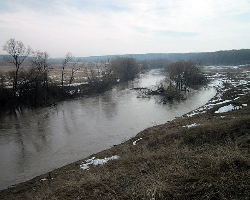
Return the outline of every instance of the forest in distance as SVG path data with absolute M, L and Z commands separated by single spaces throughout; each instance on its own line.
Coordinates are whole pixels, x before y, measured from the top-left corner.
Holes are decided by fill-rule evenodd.
M 202 64 L 203 65 L 207 66 L 212 65 L 230 65 L 228 66 L 235 65 L 241 65 L 250 64 L 250 49 L 241 49 L 237 50 L 227 50 L 212 52 L 205 52 L 177 53 L 158 53 L 136 54 L 129 54 L 119 55 L 121 57 L 131 57 L 136 59 L 140 61 L 146 60 L 150 60 L 167 59 L 172 62 L 175 62 L 179 60 L 183 60 L 188 61 L 190 60 L 195 61 L 199 60 Z M 76 58 L 78 59 L 82 59 L 88 62 L 96 62 L 101 60 L 105 60 L 112 59 L 118 57 L 118 55 L 105 55 L 107 56 L 100 56 L 80 57 Z M 51 58 L 51 61 L 55 61 L 54 62 L 62 60 L 62 58 Z
M 22 42 L 14 39 L 9 39 L 2 48 L 9 54 L 0 56 L 0 100 L 1 110 L 15 110 L 23 107 L 34 107 L 52 105 L 59 101 L 71 98 L 103 92 L 119 82 L 125 82 L 134 79 L 141 71 L 156 68 L 163 68 L 169 81 L 167 85 L 161 83 L 155 91 L 146 91 L 147 95 L 162 95 L 163 104 L 173 100 L 178 100 L 183 99 L 183 92 L 195 85 L 202 85 L 206 84 L 206 80 L 199 67 L 206 64 L 221 65 L 250 64 L 250 50 L 246 49 L 240 50 L 222 51 L 210 53 L 164 54 L 140 54 L 104 57 L 96 57 L 96 60 L 91 62 L 87 59 L 79 58 L 75 58 L 71 53 L 67 53 L 64 58 L 50 58 L 48 52 L 34 51 L 29 47 L 26 47 Z
M 193 53 L 195 52 L 187 53 L 157 53 L 135 54 L 113 55 L 96 56 L 82 57 L 76 57 L 75 59 L 79 60 L 83 60 L 87 62 L 96 62 L 105 61 L 119 57 L 129 57 L 134 58 L 140 61 L 146 60 L 150 60 L 167 59 L 172 62 L 175 62 L 179 60 L 183 60 L 188 61 L 188 60 L 197 61 L 197 60 L 201 61 L 202 65 L 207 65 L 205 66 L 212 65 L 241 65 L 250 64 L 250 49 L 240 49 L 236 50 L 227 50 L 212 52 L 199 52 Z M 49 61 L 53 63 L 62 62 L 64 58 L 48 58 Z M 3 59 L 6 55 L 0 55 L 0 66 L 5 66 L 6 64 Z

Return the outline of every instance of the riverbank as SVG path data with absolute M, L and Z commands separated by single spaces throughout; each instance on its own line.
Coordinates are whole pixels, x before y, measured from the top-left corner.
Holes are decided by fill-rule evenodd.
M 165 124 L 146 129 L 133 138 L 123 143 L 79 161 L 35 178 L 29 181 L 0 192 L 0 199 L 248 199 L 250 189 L 250 161 L 249 157 L 250 131 L 250 98 L 249 94 L 250 84 L 246 81 L 240 81 L 236 82 L 228 80 L 220 83 L 220 87 L 216 96 L 205 105 L 198 109 L 174 120 Z

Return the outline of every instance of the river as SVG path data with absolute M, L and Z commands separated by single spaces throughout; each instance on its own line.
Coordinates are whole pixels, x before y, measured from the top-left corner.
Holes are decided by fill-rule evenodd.
M 15 114 L 0 117 L 0 189 L 4 189 L 10 186 L 30 179 L 47 172 L 78 160 L 83 159 L 93 154 L 125 141 L 144 129 L 156 125 L 165 123 L 205 104 L 211 98 L 215 95 L 216 91 L 212 88 L 204 88 L 190 94 L 188 100 L 178 103 L 164 105 L 157 103 L 154 98 L 137 98 L 138 92 L 130 88 L 143 87 L 151 87 L 164 78 L 163 73 L 159 70 L 152 70 L 143 74 L 133 81 L 116 86 L 111 90 L 99 95 L 61 102 L 56 106 L 51 108 L 28 109 Z

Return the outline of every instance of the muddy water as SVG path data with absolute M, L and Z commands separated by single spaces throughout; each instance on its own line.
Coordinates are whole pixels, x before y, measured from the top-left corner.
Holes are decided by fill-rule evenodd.
M 188 100 L 170 105 L 165 105 L 157 104 L 155 98 L 147 99 L 137 98 L 138 92 L 130 89 L 137 87 L 151 87 L 164 78 L 163 74 L 158 70 L 153 70 L 145 74 L 142 74 L 139 78 L 126 84 L 122 84 L 103 94 L 93 97 L 86 97 L 81 99 L 61 102 L 55 108 L 44 108 L 32 110 L 28 110 L 12 115 L 5 116 L 0 118 L 0 190 L 15 184 L 28 180 L 34 177 L 83 158 L 120 143 L 134 136 L 140 131 L 148 127 L 164 123 L 197 108 L 206 103 L 209 99 L 215 95 L 215 89 L 202 89 L 189 95 Z

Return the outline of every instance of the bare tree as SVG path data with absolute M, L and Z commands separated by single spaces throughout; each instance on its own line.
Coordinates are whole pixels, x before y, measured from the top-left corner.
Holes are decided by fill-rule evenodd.
M 84 73 L 88 80 L 89 85 L 97 85 L 95 84 L 99 81 L 98 80 L 100 74 L 100 70 L 97 64 L 98 63 L 88 63 L 88 64 L 84 69 Z
M 36 51 L 34 55 L 34 57 L 31 61 L 34 73 L 36 74 L 33 80 L 35 83 L 34 90 L 35 88 L 35 103 L 38 97 L 38 92 L 42 94 L 39 95 L 44 95 L 44 100 L 47 100 L 48 90 L 49 89 L 48 82 L 48 69 L 49 65 L 48 61 L 49 55 L 47 52 Z M 40 85 L 42 88 L 42 90 L 39 89 Z
M 29 46 L 27 47 L 20 41 L 16 41 L 15 39 L 11 38 L 11 39 L 7 41 L 3 47 L 3 50 L 7 52 L 11 56 L 6 56 L 5 55 L 4 60 L 9 63 L 13 63 L 15 66 L 15 71 L 13 79 L 13 90 L 15 96 L 18 88 L 18 73 L 21 65 L 24 61 L 29 55 L 32 51 L 32 50 Z
M 73 57 L 71 53 L 69 53 L 71 52 L 67 53 L 64 60 L 63 59 L 62 68 L 62 73 L 61 77 L 62 77 L 61 81 L 62 87 L 62 94 L 64 94 L 64 78 L 65 72 L 64 73 L 65 69 L 65 68 L 67 64 L 67 63 L 71 61 Z
M 69 83 L 71 84 L 73 82 L 74 78 L 74 74 L 79 70 L 86 64 L 84 62 L 81 67 L 76 68 L 76 66 L 79 62 L 80 61 L 75 61 L 77 62 L 74 62 L 72 67 L 70 79 Z
M 41 77 L 41 81 L 42 81 L 44 86 L 48 87 L 48 70 L 49 64 L 48 62 L 49 54 L 46 52 L 37 51 L 36 50 L 35 55 L 31 62 L 32 62 L 32 66 L 37 69 L 38 72 Z

